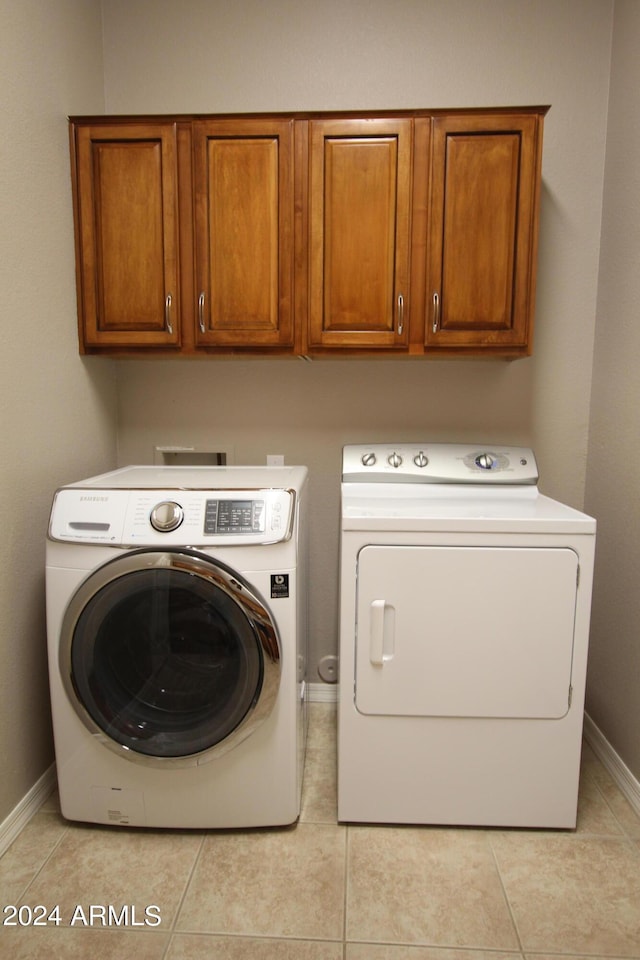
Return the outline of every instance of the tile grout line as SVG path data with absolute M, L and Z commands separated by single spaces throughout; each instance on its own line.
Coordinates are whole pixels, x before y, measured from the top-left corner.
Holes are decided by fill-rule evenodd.
M 352 831 L 350 825 L 345 825 L 345 847 L 344 872 L 344 899 L 342 941 L 342 950 L 343 960 L 346 960 L 347 942 L 348 906 L 349 896 L 349 860 L 351 836 Z
M 524 959 L 525 951 L 519 928 L 507 893 L 505 884 L 500 867 L 497 854 L 493 842 L 493 832 L 487 832 L 487 842 L 489 846 L 506 906 L 511 920 L 516 937 L 520 954 Z
M 41 873 L 61 844 L 71 829 L 69 822 L 62 820 L 64 825 L 61 834 L 52 847 L 48 854 L 31 877 L 22 892 L 19 899 L 23 899 L 27 897 L 29 890 Z M 51 814 L 45 813 L 44 815 L 48 816 Z M 61 814 L 58 815 L 62 818 Z
M 177 932 L 176 928 L 188 891 L 201 858 L 207 836 L 204 832 L 200 841 L 200 845 L 185 883 L 183 892 L 178 903 L 172 923 L 168 932 L 169 935 L 165 949 L 163 953 L 162 960 L 166 960 L 168 956 L 175 936 Z
M 613 806 L 609 800 L 597 777 L 588 772 L 585 775 L 589 780 L 609 812 L 620 832 L 619 836 L 614 837 L 607 834 L 593 834 L 583 833 L 582 837 L 608 837 L 615 840 L 625 841 L 634 853 L 638 853 L 640 850 L 636 842 L 636 838 L 630 833 L 625 824 L 618 816 Z M 622 791 L 617 788 L 621 797 L 626 800 Z M 629 805 L 630 809 L 634 812 L 630 804 Z

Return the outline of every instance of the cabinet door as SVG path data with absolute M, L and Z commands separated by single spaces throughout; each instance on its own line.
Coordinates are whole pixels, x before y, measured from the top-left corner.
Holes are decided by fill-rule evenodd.
M 196 344 L 236 347 L 290 346 L 293 342 L 293 121 L 266 119 L 197 120 L 193 126 L 194 162 L 196 284 L 197 306 Z
M 470 352 L 529 353 L 534 308 L 542 121 L 537 115 L 439 116 L 433 122 L 432 180 L 426 306 L 426 343 L 428 348 L 456 348 Z
M 178 206 L 176 139 L 175 123 L 154 123 L 77 125 L 74 130 L 74 160 L 79 315 L 81 349 L 179 345 L 180 318 Z
M 312 121 L 310 125 L 310 261 L 309 345 L 313 347 L 406 348 L 408 341 L 409 253 L 412 141 L 413 123 L 411 119 L 374 119 L 367 120 L 347 119 Z

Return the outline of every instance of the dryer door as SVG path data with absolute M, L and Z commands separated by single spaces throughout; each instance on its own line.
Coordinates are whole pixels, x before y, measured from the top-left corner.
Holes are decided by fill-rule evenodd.
M 369 545 L 359 551 L 357 581 L 356 668 L 355 704 L 360 713 L 380 715 L 556 719 L 564 716 L 570 707 L 578 558 L 571 548 L 407 546 Z
M 131 759 L 165 764 L 181 760 L 192 763 L 228 749 L 244 738 L 270 713 L 276 698 L 280 676 L 281 655 L 277 629 L 264 602 L 239 574 L 222 564 L 192 550 L 140 550 L 121 556 L 102 566 L 82 583 L 66 610 L 61 633 L 60 668 L 67 693 L 83 723 L 108 746 Z

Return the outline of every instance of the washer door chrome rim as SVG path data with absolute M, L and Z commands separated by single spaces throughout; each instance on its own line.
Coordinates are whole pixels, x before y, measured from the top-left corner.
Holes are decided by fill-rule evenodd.
M 277 697 L 281 672 L 281 646 L 276 626 L 262 597 L 239 573 L 219 561 L 190 549 L 146 549 L 116 557 L 89 575 L 78 588 L 65 610 L 60 637 L 59 663 L 63 685 L 73 707 L 87 729 L 107 747 L 130 760 L 158 766 L 191 765 L 219 756 L 247 738 L 270 715 Z

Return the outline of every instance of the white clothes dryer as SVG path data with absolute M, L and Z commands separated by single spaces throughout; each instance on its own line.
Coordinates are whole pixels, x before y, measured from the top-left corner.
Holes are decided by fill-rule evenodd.
M 342 482 L 338 817 L 342 821 L 562 828 L 574 828 L 576 819 L 596 523 L 592 518 L 539 493 L 535 458 L 531 449 L 444 444 L 375 444 L 344 447 Z
M 289 824 L 299 816 L 306 732 L 307 542 L 307 468 L 301 467 L 173 467 L 130 466 L 58 489 L 53 500 L 46 550 L 47 622 L 51 700 L 61 810 L 68 820 L 150 827 L 225 828 Z

